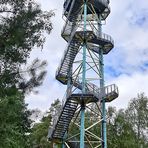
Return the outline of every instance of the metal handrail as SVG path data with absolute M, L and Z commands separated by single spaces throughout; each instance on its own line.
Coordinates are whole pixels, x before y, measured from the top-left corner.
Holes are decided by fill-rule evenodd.
M 111 36 L 104 33 L 102 33 L 101 36 L 102 39 L 110 41 L 113 45 L 114 43 L 114 41 L 112 37 Z
M 114 43 L 114 42 L 113 38 L 109 35 L 101 32 L 101 34 L 95 26 L 93 28 L 93 32 L 97 37 L 98 38 L 103 39 L 101 40 L 105 40 L 111 42 L 113 45 Z
M 106 96 L 112 93 L 112 92 L 116 92 L 118 95 L 118 87 L 114 84 L 109 85 L 102 88 L 98 88 L 95 84 L 89 83 L 85 84 L 88 86 L 90 86 L 90 88 L 93 88 L 88 90 L 87 89 L 86 94 L 93 94 L 97 97 L 101 98 Z M 62 104 L 60 108 L 59 108 L 57 112 L 57 116 L 55 117 L 57 117 L 53 122 L 53 128 L 54 126 L 53 130 L 54 130 L 56 123 L 57 125 L 58 117 L 59 117 L 66 102 L 69 97 L 72 93 L 72 91 L 69 91 L 68 93 L 68 97 L 66 93 L 65 94 L 62 100 Z M 75 82 L 80 84 L 79 79 L 78 77 L 78 80 Z
M 95 97 L 99 97 L 100 95 L 100 97 L 109 95 L 110 94 L 113 92 L 116 92 L 118 95 L 118 87 L 114 84 L 109 85 L 102 88 L 98 88 L 96 85 L 91 83 L 92 84 L 87 83 L 86 85 L 87 85 L 91 86 L 89 87 L 93 89 L 88 90 L 87 94 L 88 93 L 93 93 L 93 94 L 97 96 Z
M 58 75 L 60 68 L 61 68 L 65 58 L 68 52 L 69 47 L 68 49 L 69 43 L 64 51 L 64 53 L 62 59 L 60 60 L 60 64 L 57 69 L 56 72 L 56 77 Z
M 62 28 L 61 35 L 64 37 L 64 36 L 69 36 L 69 40 L 72 40 L 73 36 L 75 35 L 77 28 L 79 26 L 75 25 L 73 28 L 72 23 L 68 21 L 66 22 L 66 24 L 64 25 L 63 29 Z M 70 25 L 69 23 L 71 23 Z
M 59 116 L 60 116 L 64 106 L 67 100 L 72 93 L 69 93 L 72 91 L 69 91 L 68 96 L 67 93 L 65 93 L 63 98 L 62 101 L 61 107 L 59 108 L 58 109 L 56 113 L 56 118 L 54 117 L 53 125 L 52 132 L 54 130 L 58 120 Z M 51 130 L 50 132 L 52 133 Z
M 64 0 L 64 10 L 63 15 L 67 9 L 68 6 L 71 0 Z M 66 6 L 65 7 L 65 5 L 66 5 Z

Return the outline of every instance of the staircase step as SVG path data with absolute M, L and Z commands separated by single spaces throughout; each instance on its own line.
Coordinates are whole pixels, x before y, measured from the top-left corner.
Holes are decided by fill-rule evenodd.
M 63 137 L 65 133 L 68 129 L 69 123 L 70 125 L 71 120 L 73 117 L 75 112 L 78 105 L 75 101 L 69 100 L 66 101 L 60 116 L 58 122 L 56 123 L 55 130 L 53 130 L 52 138 L 53 137 L 57 138 L 60 137 L 58 138 L 63 138 Z
M 64 124 L 63 126 L 57 126 L 56 128 L 56 132 L 63 130 L 66 130 L 68 126 L 68 124 Z M 65 125 L 65 126 L 64 127 L 64 125 Z

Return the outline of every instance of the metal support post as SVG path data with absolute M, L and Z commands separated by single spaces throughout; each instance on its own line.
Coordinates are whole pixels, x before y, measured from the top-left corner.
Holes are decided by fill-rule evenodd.
M 85 38 L 86 28 L 87 14 L 87 3 L 85 0 L 84 5 L 84 31 L 83 29 L 84 33 L 84 37 L 83 48 L 83 67 L 82 82 L 82 89 L 83 87 L 82 92 L 85 93 L 85 89 L 86 77 L 86 36 Z
M 102 141 L 103 139 L 102 144 L 102 148 L 107 148 L 107 141 L 106 126 L 106 111 L 105 102 L 105 98 L 102 98 L 102 105 L 101 103 L 102 111 L 102 120 L 103 118 L 102 123 L 102 134 L 101 132 L 102 136 Z M 99 59 L 101 74 L 100 84 L 100 88 L 103 88 L 105 84 L 104 83 L 104 63 L 103 54 L 103 50 L 102 46 L 99 50 Z M 102 35 L 102 30 L 101 19 L 99 15 L 98 29 L 99 33 L 98 35 L 101 37 Z
M 85 107 L 83 104 L 81 107 L 81 120 L 80 133 L 80 148 L 84 148 L 84 143 L 85 129 Z
M 106 111 L 105 102 L 105 98 L 102 98 L 102 120 L 103 118 L 102 123 L 102 141 L 103 139 L 102 144 L 102 148 L 107 148 L 107 141 L 106 126 Z M 99 55 L 100 65 L 101 74 L 100 87 L 103 88 L 104 86 L 104 67 L 103 54 L 103 50 L 101 47 Z
M 84 31 L 83 29 L 84 33 L 84 37 L 83 48 L 83 66 L 82 81 L 82 93 L 85 94 L 86 89 L 85 91 L 86 77 L 86 36 L 85 38 L 86 29 L 87 13 L 87 3 L 85 0 L 84 5 Z M 81 107 L 81 119 L 80 134 L 80 148 L 84 148 L 84 144 L 85 130 L 85 105 L 83 100 L 80 101 L 82 101 L 81 104 L 82 102 Z
M 54 148 L 54 144 L 52 140 L 50 146 L 52 147 L 50 148 Z
M 63 140 L 62 144 L 62 148 L 65 148 L 65 142 Z

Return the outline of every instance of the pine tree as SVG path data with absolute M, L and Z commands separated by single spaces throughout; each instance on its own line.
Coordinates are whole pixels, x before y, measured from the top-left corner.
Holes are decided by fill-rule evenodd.
M 41 62 L 41 61 L 37 59 L 28 67 L 24 68 L 24 66 L 27 62 L 27 58 L 30 56 L 30 52 L 35 48 L 42 48 L 45 41 L 45 32 L 49 35 L 52 29 L 52 24 L 50 18 L 55 14 L 51 11 L 47 12 L 42 11 L 39 5 L 32 0 L 0 0 L 0 136 L 0 148 L 24 148 L 31 147 L 29 138 L 31 121 L 29 118 L 31 113 L 27 109 L 27 105 L 24 101 L 26 93 L 30 93 L 34 88 L 39 86 L 42 84 L 46 71 L 43 69 L 46 64 L 45 60 Z M 27 73 L 29 77 L 25 78 Z

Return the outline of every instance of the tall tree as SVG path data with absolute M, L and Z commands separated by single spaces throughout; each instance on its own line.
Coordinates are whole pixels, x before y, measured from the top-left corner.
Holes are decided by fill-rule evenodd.
M 128 121 L 133 127 L 134 131 L 135 131 L 137 136 L 136 135 L 137 143 L 138 147 L 144 147 L 148 146 L 148 138 L 147 134 L 148 128 L 148 98 L 144 95 L 146 94 L 142 93 L 137 95 L 137 98 L 133 98 L 129 103 L 128 107 L 126 111 L 126 117 Z
M 127 148 L 131 147 L 138 148 L 137 146 L 135 137 L 136 135 L 133 129 L 131 124 L 130 123 L 126 121 L 126 117 L 125 110 L 121 109 L 119 111 L 111 110 L 115 112 L 112 115 L 112 120 L 109 121 L 108 126 L 108 147 L 110 148 L 114 147 L 115 148 L 121 147 L 119 148 Z
M 52 29 L 52 24 L 50 20 L 50 18 L 55 14 L 51 11 L 49 12 L 45 12 L 41 10 L 40 6 L 33 1 L 35 0 L 8 0 L 2 1 L 4 0 L 0 1 L 0 29 L 1 27 L 0 34 L 0 89 L 1 95 L 6 94 L 5 89 L 15 86 L 21 81 L 21 83 L 24 79 L 24 77 L 22 77 L 22 72 L 20 75 L 20 68 L 22 64 L 26 64 L 27 58 L 29 57 L 30 53 L 34 47 L 43 47 L 45 40 L 44 32 L 50 33 Z M 35 72 L 31 74 L 35 75 Z M 32 85 L 31 83 L 30 86 Z
M 28 68 L 23 68 L 26 63 L 31 51 L 36 47 L 42 48 L 45 41 L 45 31 L 48 35 L 52 29 L 52 24 L 50 18 L 55 14 L 51 11 L 47 12 L 42 11 L 39 5 L 32 0 L 0 0 L 0 124 L 0 147 L 4 148 L 24 148 L 29 147 L 29 140 L 30 126 L 31 122 L 29 118 L 30 114 L 24 101 L 25 93 L 29 93 L 31 91 L 36 87 L 42 84 L 43 79 L 46 73 L 42 68 L 46 65 L 45 61 L 41 62 L 37 58 Z M 26 79 L 26 74 L 29 76 Z
M 130 110 L 129 109 L 129 107 L 126 109 L 115 110 L 117 109 L 113 107 L 108 107 L 107 112 L 107 130 L 108 148 L 147 148 L 148 144 L 146 138 L 147 135 L 143 136 L 140 137 L 139 142 L 137 136 L 137 131 L 135 130 L 136 124 L 138 122 L 135 122 L 136 118 L 136 113 L 132 115 Z M 54 125 L 53 123 L 57 118 L 57 110 L 59 113 L 59 109 L 61 105 L 61 103 L 57 99 L 51 106 L 48 113 L 48 116 L 42 118 L 44 119 L 39 123 L 35 124 L 33 128 L 33 132 L 32 137 L 33 148 L 42 148 L 50 147 L 49 143 L 45 142 L 47 134 L 48 124 L 51 130 Z M 71 128 L 69 128 L 68 133 L 73 135 L 79 132 L 79 128 L 75 126 L 71 126 Z M 92 124 L 90 121 L 91 113 L 88 109 L 86 115 L 86 119 L 85 121 L 88 126 Z M 68 143 L 70 147 L 75 148 L 75 147 L 79 147 L 79 143 Z M 147 117 L 146 109 L 143 109 L 142 114 L 144 114 L 144 117 Z M 92 130 L 96 131 L 100 131 L 100 128 L 101 127 L 97 126 Z M 147 134 L 147 126 L 145 123 L 144 130 L 144 134 Z M 144 96 L 145 100 L 142 104 L 144 103 L 145 108 L 147 105 L 146 103 L 147 97 Z M 137 106 L 139 108 L 141 103 L 138 103 Z M 131 106 L 132 100 L 129 104 L 129 106 Z M 144 98 L 140 96 L 140 100 Z M 79 136 L 78 139 L 76 138 L 74 139 L 78 140 L 79 140 Z M 94 120 L 91 120 L 94 123 L 95 118 Z M 130 108 L 132 110 L 133 112 L 133 108 Z M 84 145 L 87 147 L 89 145 Z M 134 119 L 134 122 L 131 121 Z M 139 146 L 138 142 L 139 143 L 141 144 Z M 96 132 L 97 136 L 98 132 Z M 61 147 L 61 145 L 58 146 Z M 148 120 L 143 120 L 146 121 Z M 143 128 L 142 124 L 141 125 Z
M 50 143 L 48 142 L 47 141 L 48 129 L 51 130 L 52 130 L 54 122 L 54 120 L 58 117 L 57 112 L 61 106 L 61 103 L 59 99 L 58 99 L 53 102 L 55 103 L 52 103 L 50 108 L 49 109 L 49 110 L 43 117 L 39 123 L 34 124 L 34 125 L 32 129 L 33 132 L 31 134 L 31 139 L 32 147 L 35 148 L 48 148 L 50 147 Z
M 31 120 L 27 117 L 29 117 L 31 112 L 27 110 L 27 107 L 25 103 L 24 102 L 24 97 L 22 94 L 18 93 L 14 95 L 8 96 L 2 99 L 0 96 L 1 101 L 0 102 L 0 136 L 0 148 L 26 148 L 30 147 L 29 137 L 28 135 L 30 132 L 31 126 L 30 128 L 31 122 Z

